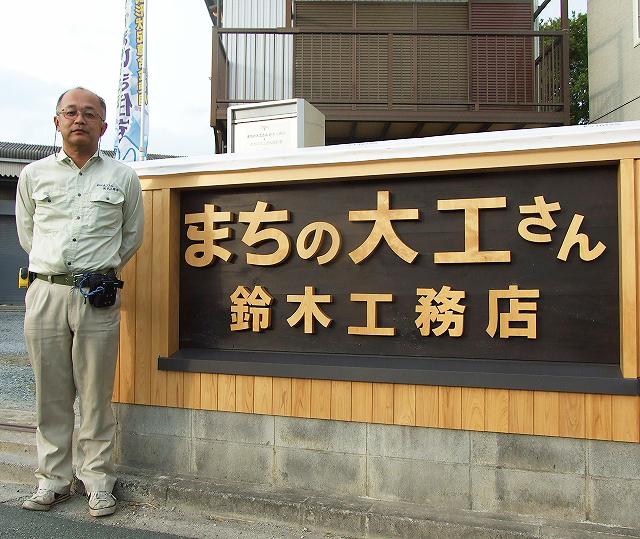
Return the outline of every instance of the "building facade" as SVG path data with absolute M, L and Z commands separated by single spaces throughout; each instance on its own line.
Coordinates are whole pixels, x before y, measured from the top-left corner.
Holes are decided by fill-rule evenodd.
M 486 0 L 386 0 L 281 0 L 272 3 L 261 0 L 233 0 L 217 6 L 213 20 L 211 124 L 218 134 L 218 152 L 225 148 L 227 106 L 234 104 L 297 98 L 305 99 L 325 115 L 327 144 L 419 137 L 448 134 L 569 124 L 568 65 L 568 22 L 560 32 L 537 32 L 537 22 L 545 13 L 531 0 L 490 1 Z M 565 21 L 568 2 L 561 0 Z
M 640 25 L 638 0 L 589 0 L 588 7 L 589 79 L 590 123 L 627 121 L 640 119 Z

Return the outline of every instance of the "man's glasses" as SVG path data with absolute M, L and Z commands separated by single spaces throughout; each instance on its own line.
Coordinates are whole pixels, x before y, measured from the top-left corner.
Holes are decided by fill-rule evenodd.
M 82 114 L 83 118 L 88 122 L 92 122 L 98 120 L 105 121 L 95 110 L 91 109 L 78 110 L 73 108 L 69 109 L 63 109 L 56 114 L 63 115 L 66 119 L 71 120 L 75 120 L 78 116 L 78 114 Z

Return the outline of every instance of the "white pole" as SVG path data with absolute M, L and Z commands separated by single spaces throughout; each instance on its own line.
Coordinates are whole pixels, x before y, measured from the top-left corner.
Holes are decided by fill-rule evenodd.
M 146 159 L 147 149 L 145 143 L 146 111 L 147 106 L 146 102 L 147 92 L 147 4 L 149 0 L 144 0 L 143 17 L 143 43 L 142 66 L 142 78 L 140 86 L 140 90 L 142 95 L 142 104 L 140 130 L 139 159 L 144 160 Z

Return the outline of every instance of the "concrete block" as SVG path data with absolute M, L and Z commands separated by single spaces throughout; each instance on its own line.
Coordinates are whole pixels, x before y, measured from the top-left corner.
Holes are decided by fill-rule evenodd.
M 585 520 L 586 510 L 586 479 L 580 475 L 531 471 L 472 467 L 471 472 L 472 510 L 504 514 L 521 515 L 559 519 Z
M 408 426 L 376 425 L 370 424 L 368 428 L 368 441 L 367 446 L 368 454 L 374 456 L 403 458 L 435 462 L 469 464 L 469 432 L 457 430 L 423 428 Z
M 469 469 L 467 465 L 385 457 L 368 457 L 368 483 L 367 496 L 380 500 L 426 504 L 431 506 L 464 509 L 470 508 L 470 494 Z
M 601 479 L 597 478 L 589 480 L 589 507 L 588 518 L 592 521 L 610 525 L 636 528 L 640 528 L 640 511 L 638 511 L 638 500 L 640 500 L 640 480 L 618 479 Z
M 586 442 L 582 440 L 564 438 L 527 436 L 510 434 L 482 433 L 471 433 L 471 461 L 472 465 L 545 472 L 568 473 L 583 475 L 586 473 Z
M 275 486 L 291 489 L 302 489 L 333 494 L 362 496 L 366 494 L 366 456 L 287 448 L 278 447 L 276 451 L 275 468 Z
M 322 495 L 314 495 L 307 498 L 301 508 L 301 523 L 317 529 L 334 530 L 339 529 L 344 533 L 353 534 L 361 538 L 366 534 L 369 512 L 371 508 L 370 501 L 351 497 L 329 498 Z
M 588 472 L 591 477 L 640 479 L 640 444 L 633 443 L 598 441 L 587 441 L 588 461 Z
M 274 493 L 268 490 L 252 489 L 251 486 L 234 484 L 223 485 L 186 478 L 179 478 L 173 482 L 167 492 L 167 505 L 181 508 L 193 514 L 194 510 L 219 516 L 228 516 L 235 520 L 244 517 L 248 520 L 254 520 L 258 514 L 261 519 L 283 522 L 299 523 L 301 508 L 306 495 L 294 493 Z M 202 529 L 203 537 L 211 537 Z M 241 530 L 237 535 L 242 536 Z
M 303 449 L 360 455 L 365 455 L 367 446 L 366 425 L 361 423 L 310 419 L 275 417 L 276 446 Z
M 167 493 L 173 480 L 166 476 L 151 475 L 146 477 L 140 477 L 119 471 L 113 494 L 119 499 L 117 500 L 141 502 L 156 505 L 165 505 L 167 500 Z
M 217 481 L 230 481 L 256 484 L 269 485 L 273 483 L 274 450 L 272 446 L 249 444 L 244 444 L 197 439 L 193 441 L 193 450 L 194 458 L 193 473 L 202 478 L 210 478 Z
M 37 457 L 33 454 L 20 452 L 0 451 L 0 482 L 21 483 L 37 486 L 37 481 L 34 474 L 37 464 Z
M 126 404 L 119 404 L 117 413 L 118 429 L 125 432 L 144 434 L 153 434 L 170 436 L 187 437 L 191 436 L 191 410 L 186 409 Z
M 188 438 L 151 434 L 121 433 L 119 438 L 117 459 L 115 463 L 121 466 L 151 470 L 164 474 L 186 474 L 191 473 L 191 443 Z
M 274 420 L 272 416 L 210 411 L 193 411 L 193 435 L 195 439 L 249 443 L 260 445 L 274 445 Z
M 386 515 L 372 515 L 368 521 L 367 529 L 371 537 L 382 537 L 387 538 L 396 537 L 406 539 L 470 539 L 539 539 L 539 535 L 528 527 L 515 525 L 497 528 L 485 527 L 478 525 L 434 520 L 397 517 L 390 518 Z

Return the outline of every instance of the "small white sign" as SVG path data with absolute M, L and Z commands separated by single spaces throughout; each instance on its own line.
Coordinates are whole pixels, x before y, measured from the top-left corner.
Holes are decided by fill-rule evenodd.
M 290 149 L 296 148 L 297 140 L 297 120 L 294 116 L 290 118 L 283 118 L 236 123 L 235 128 L 235 152 L 243 152 L 274 148 Z

